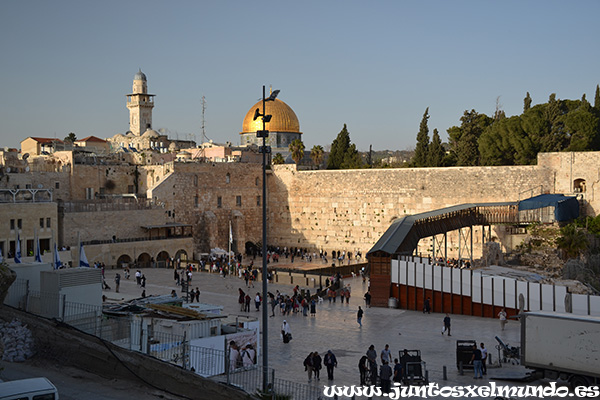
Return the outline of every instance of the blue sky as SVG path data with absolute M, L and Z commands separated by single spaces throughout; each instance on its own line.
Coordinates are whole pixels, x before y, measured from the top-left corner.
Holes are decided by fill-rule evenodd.
M 600 1 L 294 1 L 51 1 L 5 0 L 0 2 L 0 146 L 18 147 L 21 140 L 29 136 L 64 138 L 70 131 L 82 138 L 90 135 L 109 137 L 129 130 L 125 95 L 131 91 L 133 77 L 139 67 L 147 75 L 150 93 L 156 94 L 153 122 L 154 129 L 165 128 L 180 138 L 201 138 L 201 97 L 206 96 L 206 133 L 213 141 L 238 143 L 244 115 L 261 96 L 263 84 L 281 90 L 280 96 L 297 114 L 306 147 L 330 145 L 345 123 L 358 149 L 412 149 L 424 110 L 430 109 L 429 129 L 437 128 L 445 141 L 447 128 L 456 125 L 466 109 L 493 115 L 497 98 L 508 116 L 521 113 L 526 92 L 530 92 L 534 104 L 546 102 L 552 92 L 559 98 L 579 99 L 585 93 L 591 101 L 600 78 L 600 44 Z

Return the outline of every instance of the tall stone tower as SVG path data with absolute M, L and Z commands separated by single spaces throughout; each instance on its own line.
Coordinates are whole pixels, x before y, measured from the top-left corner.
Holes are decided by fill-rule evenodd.
M 127 107 L 130 112 L 130 126 L 129 130 L 136 136 L 140 136 L 147 129 L 152 127 L 152 111 L 154 104 L 153 98 L 155 95 L 147 93 L 147 81 L 146 76 L 140 69 L 134 76 L 132 92 L 131 94 L 127 94 Z

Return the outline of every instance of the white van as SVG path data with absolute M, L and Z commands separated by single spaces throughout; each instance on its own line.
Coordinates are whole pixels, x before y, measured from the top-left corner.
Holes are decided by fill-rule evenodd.
M 59 400 L 58 390 L 47 378 L 41 377 L 39 378 L 33 378 L 0 383 L 0 400 Z

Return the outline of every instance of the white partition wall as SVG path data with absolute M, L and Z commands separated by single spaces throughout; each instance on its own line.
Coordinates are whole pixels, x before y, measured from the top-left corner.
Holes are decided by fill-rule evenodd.
M 516 310 L 519 309 L 519 296 L 524 298 L 524 307 L 526 311 L 548 311 L 565 312 L 565 298 L 567 294 L 566 286 L 544 284 L 519 280 L 508 276 L 490 275 L 484 270 L 468 270 L 430 264 L 428 259 L 416 257 L 392 260 L 391 271 L 391 280 L 393 284 L 405 285 L 419 289 L 469 297 L 473 303 Z M 572 299 L 573 314 L 588 315 L 600 315 L 600 296 L 590 296 L 573 294 Z

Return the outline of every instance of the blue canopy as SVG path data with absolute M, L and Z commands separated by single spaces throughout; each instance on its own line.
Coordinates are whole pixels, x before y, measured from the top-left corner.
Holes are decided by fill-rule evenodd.
M 554 212 L 555 220 L 558 221 L 567 221 L 575 219 L 579 216 L 579 203 L 576 197 L 568 197 L 561 194 L 543 194 L 519 202 L 519 211 L 524 210 L 532 210 L 551 206 L 555 208 Z

